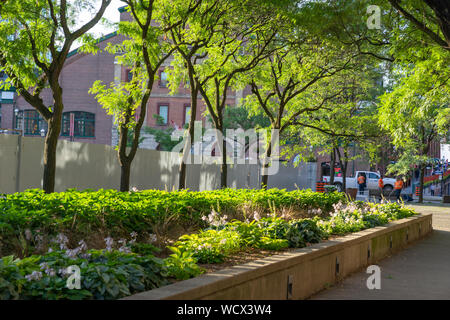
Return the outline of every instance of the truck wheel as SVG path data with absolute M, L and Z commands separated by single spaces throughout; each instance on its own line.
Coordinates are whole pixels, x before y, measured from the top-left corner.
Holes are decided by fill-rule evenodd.
M 342 192 L 343 187 L 342 184 L 343 183 L 341 183 L 337 182 L 339 183 L 334 183 L 334 186 L 336 186 L 338 192 Z
M 383 194 L 385 195 L 389 195 L 392 191 L 393 190 L 393 186 L 389 185 L 387 185 L 383 187 Z

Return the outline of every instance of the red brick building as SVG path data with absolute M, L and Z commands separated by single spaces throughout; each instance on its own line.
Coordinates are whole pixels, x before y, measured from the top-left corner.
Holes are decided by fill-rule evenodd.
M 60 83 L 63 89 L 64 112 L 61 135 L 61 139 L 69 139 L 71 116 L 74 122 L 74 141 L 86 142 L 111 145 L 117 143 L 113 125 L 113 120 L 97 102 L 94 96 L 88 92 L 95 81 L 102 80 L 106 85 L 115 81 L 115 77 L 120 77 L 122 81 L 128 81 L 129 69 L 115 65 L 115 56 L 103 50 L 95 55 L 81 53 L 75 50 L 70 53 L 60 77 Z M 170 64 L 169 58 L 159 71 L 159 79 L 155 82 L 149 101 L 145 125 L 155 127 L 166 128 L 170 126 L 182 127 L 190 119 L 190 103 L 191 99 L 189 89 L 182 84 L 176 94 L 170 95 L 167 86 L 167 77 L 164 71 Z M 24 129 L 24 135 L 41 135 L 46 133 L 47 125 L 38 112 L 16 93 L 12 92 L 0 92 L 0 129 Z M 104 49 L 109 43 L 116 44 L 124 40 L 123 36 L 112 33 L 98 40 L 100 49 Z M 205 121 L 202 115 L 205 110 L 205 105 L 199 95 L 196 119 Z M 47 89 L 42 92 L 42 97 L 46 105 L 52 105 L 51 91 Z M 131 20 L 130 14 L 120 7 L 120 20 Z M 157 145 L 147 137 L 141 146 L 153 148 Z M 165 125 L 157 125 L 154 117 L 156 113 L 164 118 Z M 232 92 L 227 101 L 229 105 L 235 105 L 235 97 Z

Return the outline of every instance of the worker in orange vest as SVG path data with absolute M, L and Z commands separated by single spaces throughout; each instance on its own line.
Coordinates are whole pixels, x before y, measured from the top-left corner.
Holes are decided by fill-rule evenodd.
M 359 185 L 359 190 L 360 194 L 363 194 L 364 192 L 365 186 L 366 188 L 365 180 L 365 176 L 360 173 L 357 179 L 358 187 Z
M 397 180 L 394 185 L 395 192 L 396 198 L 397 196 L 397 202 L 400 198 L 401 192 L 403 188 L 404 184 L 403 180 L 399 177 L 397 177 Z
M 378 181 L 378 185 L 380 193 L 380 202 L 382 199 L 383 193 L 384 183 L 383 178 L 380 174 L 380 179 Z

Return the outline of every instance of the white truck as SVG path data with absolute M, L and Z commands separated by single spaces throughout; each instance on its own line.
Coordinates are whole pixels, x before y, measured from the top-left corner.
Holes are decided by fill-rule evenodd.
M 379 188 L 378 185 L 378 180 L 380 179 L 380 175 L 378 172 L 366 171 L 356 171 L 356 176 L 346 177 L 346 188 L 358 188 L 357 178 L 362 173 L 366 178 L 366 185 L 367 189 L 373 193 L 377 193 Z M 384 187 L 383 192 L 386 196 L 392 192 L 396 180 L 391 178 L 383 178 Z M 334 177 L 334 184 L 337 188 L 339 192 L 343 191 L 343 177 Z M 330 176 L 323 176 L 323 181 L 328 182 L 330 181 Z

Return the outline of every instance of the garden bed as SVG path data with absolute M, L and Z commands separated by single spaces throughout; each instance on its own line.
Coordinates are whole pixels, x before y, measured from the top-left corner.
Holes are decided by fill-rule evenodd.
M 306 299 L 318 292 L 340 281 L 349 275 L 369 265 L 375 264 L 380 260 L 402 249 L 412 243 L 428 235 L 432 230 L 432 214 L 424 214 L 391 222 L 387 225 L 369 229 L 313 245 L 307 248 L 291 250 L 277 255 L 225 269 L 167 286 L 124 298 L 126 300 L 206 300 L 210 299 L 219 300 L 269 300 Z
M 298 190 L 289 192 L 282 190 L 242 190 L 227 189 L 219 191 L 199 192 L 179 192 L 147 191 L 123 193 L 108 190 L 79 192 L 74 190 L 47 195 L 35 190 L 13 195 L 5 195 L 0 201 L 1 258 L 0 263 L 0 299 L 117 299 L 200 275 L 206 271 L 213 271 L 284 251 L 300 248 L 323 241 L 334 235 L 341 235 L 386 224 L 391 221 L 415 215 L 413 211 L 395 203 L 382 204 L 346 203 L 345 196 L 337 193 L 324 194 Z M 69 266 L 79 266 L 81 274 L 80 290 L 67 289 L 68 270 Z

